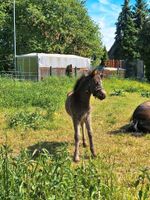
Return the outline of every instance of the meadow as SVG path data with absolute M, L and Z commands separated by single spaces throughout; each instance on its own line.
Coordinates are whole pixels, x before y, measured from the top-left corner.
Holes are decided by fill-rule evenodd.
M 103 83 L 104 87 L 107 92 L 107 97 L 103 102 L 91 97 L 92 116 L 93 138 L 97 155 L 97 159 L 92 159 L 90 154 L 89 147 L 85 148 L 80 147 L 81 161 L 77 164 L 73 163 L 74 139 L 72 121 L 65 111 L 64 104 L 67 93 L 71 91 L 76 80 L 75 78 L 59 77 L 51 77 L 40 82 L 23 82 L 2 78 L 0 78 L 0 192 L 0 199 L 23 200 L 30 200 L 34 199 L 43 200 L 76 200 L 80 199 L 91 200 L 146 200 L 150 199 L 150 134 L 146 134 L 137 136 L 130 132 L 124 131 L 123 127 L 128 126 L 130 119 L 135 108 L 142 102 L 149 100 L 150 96 L 150 84 L 133 80 L 121 79 L 114 77 L 108 79 L 104 79 Z

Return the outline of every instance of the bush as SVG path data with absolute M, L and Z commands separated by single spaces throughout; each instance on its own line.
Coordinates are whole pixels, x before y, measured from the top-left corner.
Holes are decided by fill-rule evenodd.
M 141 93 L 141 96 L 144 97 L 150 98 L 150 91 L 145 91 Z
M 114 89 L 112 93 L 109 94 L 112 96 L 125 96 L 124 90 L 120 89 Z

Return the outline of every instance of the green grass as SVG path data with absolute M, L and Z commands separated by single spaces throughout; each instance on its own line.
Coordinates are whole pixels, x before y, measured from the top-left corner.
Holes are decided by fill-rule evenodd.
M 0 159 L 0 199 L 21 199 L 25 200 L 32 199 L 74 199 L 131 200 L 146 200 L 150 199 L 150 174 L 149 170 L 150 162 L 150 134 L 137 137 L 128 132 L 124 134 L 122 127 L 128 124 L 135 108 L 144 101 L 149 100 L 150 84 L 136 81 L 113 78 L 104 80 L 103 84 L 107 92 L 107 97 L 103 102 L 91 97 L 93 137 L 95 147 L 98 155 L 96 159 L 91 159 L 89 147 L 86 149 L 80 148 L 81 163 L 77 164 L 72 163 L 72 157 L 74 149 L 74 145 L 73 128 L 71 118 L 65 113 L 64 103 L 68 92 L 72 90 L 75 79 L 53 77 L 37 83 L 29 82 L 22 82 L 6 79 L 0 79 L 0 142 L 1 146 Z

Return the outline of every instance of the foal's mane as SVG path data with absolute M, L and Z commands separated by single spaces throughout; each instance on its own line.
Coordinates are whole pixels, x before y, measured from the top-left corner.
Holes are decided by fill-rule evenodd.
M 81 84 L 83 81 L 84 79 L 85 81 L 86 76 L 84 75 L 82 75 L 77 81 L 74 87 L 74 90 L 72 91 L 76 92 L 79 88 Z

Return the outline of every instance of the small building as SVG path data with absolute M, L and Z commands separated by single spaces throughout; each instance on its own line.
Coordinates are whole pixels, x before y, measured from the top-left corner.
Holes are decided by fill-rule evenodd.
M 34 80 L 40 80 L 46 77 L 51 75 L 55 75 L 59 76 L 61 75 L 65 75 L 67 65 L 72 65 L 73 70 L 74 68 L 75 73 L 80 74 L 87 72 L 90 68 L 91 64 L 91 60 L 88 58 L 75 55 L 59 54 L 54 54 L 36 53 L 29 53 L 31 54 L 17 55 L 16 58 L 16 69 L 17 77 L 21 79 Z

